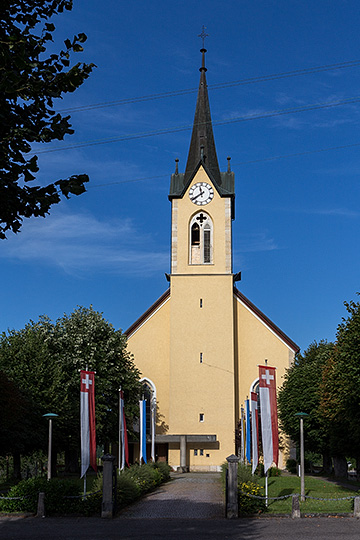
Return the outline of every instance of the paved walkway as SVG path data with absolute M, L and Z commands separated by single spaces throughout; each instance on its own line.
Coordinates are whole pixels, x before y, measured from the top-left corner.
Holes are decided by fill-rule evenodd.
M 180 474 L 174 473 L 172 477 L 171 481 L 163 485 L 156 491 L 146 496 L 141 500 L 122 511 L 119 519 L 142 519 L 146 518 L 155 519 L 169 518 L 170 519 L 180 518 L 185 519 L 206 519 L 223 518 L 225 515 L 224 496 L 220 478 L 220 473 L 190 473 Z

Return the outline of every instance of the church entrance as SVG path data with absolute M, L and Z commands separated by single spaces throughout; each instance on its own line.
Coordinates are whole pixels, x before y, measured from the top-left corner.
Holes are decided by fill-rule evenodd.
M 168 462 L 168 444 L 164 443 L 160 443 L 162 444 L 156 444 L 155 447 L 155 457 L 156 461 L 164 462 Z

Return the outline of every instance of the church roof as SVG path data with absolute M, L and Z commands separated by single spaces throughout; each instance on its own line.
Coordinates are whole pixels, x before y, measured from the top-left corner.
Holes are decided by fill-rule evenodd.
M 138 328 L 148 320 L 161 306 L 165 301 L 169 299 L 170 295 L 170 288 L 168 288 L 141 316 L 123 333 L 128 337 L 129 337 L 138 330 Z
M 278 327 L 262 312 L 244 295 L 234 286 L 234 294 L 237 299 L 241 302 L 256 316 L 275 334 L 291 349 L 296 353 L 300 352 L 300 347 L 293 341 Z
M 234 296 L 241 302 L 259 319 L 280 339 L 295 353 L 300 352 L 300 347 L 293 341 L 262 312 L 244 295 L 234 286 Z M 142 314 L 124 333 L 128 338 L 133 334 L 156 313 L 156 312 L 170 297 L 170 288 L 168 288 L 154 303 L 151 307 Z
M 176 173 L 172 175 L 169 198 L 179 198 L 183 196 L 190 183 L 201 165 L 203 166 L 206 172 L 221 196 L 230 196 L 234 197 L 234 174 L 230 169 L 230 161 L 227 172 L 221 173 L 220 171 L 217 156 L 213 131 L 211 117 L 206 77 L 205 57 L 206 49 L 202 48 L 200 52 L 202 53 L 202 65 L 200 69 L 200 79 L 191 140 L 185 172 L 186 173 L 179 173 L 176 167 Z

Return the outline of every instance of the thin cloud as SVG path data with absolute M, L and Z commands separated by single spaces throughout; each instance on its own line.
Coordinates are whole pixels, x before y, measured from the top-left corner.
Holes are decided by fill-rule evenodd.
M 137 231 L 130 219 L 125 220 L 101 221 L 89 214 L 68 214 L 55 212 L 44 220 L 40 219 L 31 219 L 24 223 L 22 230 L 18 235 L 11 235 L 7 241 L 3 241 L 0 258 L 29 263 L 42 264 L 60 268 L 66 273 L 84 275 L 95 272 L 106 274 L 141 274 L 166 270 L 168 266 L 168 253 L 152 248 L 152 239 L 150 235 L 145 236 Z
M 275 207 L 271 210 L 278 212 L 280 211 L 301 214 L 322 216 L 351 218 L 351 219 L 360 217 L 360 212 L 341 207 L 325 208 L 283 208 Z
M 246 235 L 243 234 L 237 235 L 237 243 L 238 247 L 237 251 L 241 253 L 250 252 L 256 252 L 271 251 L 279 249 L 274 240 L 274 239 L 268 236 L 267 232 L 259 232 Z
M 303 210 L 304 213 L 309 214 L 315 215 L 332 216 L 336 216 L 352 218 L 356 218 L 360 217 L 360 212 L 355 211 L 344 208 L 330 208 L 326 209 L 309 209 Z

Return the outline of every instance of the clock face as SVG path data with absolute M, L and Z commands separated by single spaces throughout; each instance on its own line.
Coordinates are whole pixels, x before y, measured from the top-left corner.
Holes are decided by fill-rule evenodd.
M 213 199 L 214 193 L 213 188 L 208 183 L 204 182 L 198 182 L 191 187 L 189 191 L 189 197 L 192 202 L 197 205 L 205 205 L 209 203 Z

